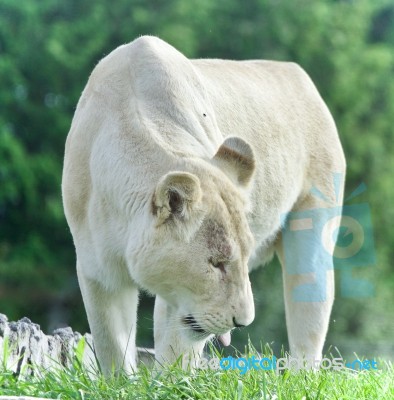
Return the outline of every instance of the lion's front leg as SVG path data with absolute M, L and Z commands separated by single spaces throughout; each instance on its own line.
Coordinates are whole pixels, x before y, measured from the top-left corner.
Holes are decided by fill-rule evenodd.
M 194 368 L 198 366 L 198 362 L 202 354 L 204 346 L 207 340 L 206 338 L 198 341 L 188 337 L 186 331 L 187 327 L 183 326 L 179 316 L 177 316 L 171 306 L 163 299 L 159 296 L 156 296 L 154 312 L 154 330 L 155 356 L 157 363 L 161 366 L 173 363 L 181 358 L 182 362 L 182 367 L 185 369 L 190 367 Z
M 334 298 L 334 273 L 333 269 L 326 271 L 325 281 L 322 288 L 314 288 L 313 278 L 309 279 L 303 279 L 299 276 L 290 275 L 283 267 L 284 298 L 285 302 L 286 320 L 291 356 L 299 359 L 306 358 L 307 360 L 320 361 L 322 358 L 322 352 L 328 328 L 330 316 Z M 295 290 L 301 286 L 306 286 L 313 293 L 323 297 L 320 299 L 298 299 Z
M 136 334 L 136 317 L 138 301 L 138 289 L 131 284 L 126 285 L 115 292 L 106 290 L 100 283 L 86 278 L 80 268 L 78 268 L 78 277 L 91 331 L 93 337 L 95 350 L 98 360 L 103 371 L 106 375 L 123 371 L 127 373 L 133 373 L 136 369 L 136 346 L 135 342 Z
M 320 360 L 322 356 L 323 347 L 328 328 L 331 311 L 334 299 L 334 275 L 333 256 L 335 243 L 339 225 L 341 209 L 340 207 L 323 207 L 310 195 L 300 207 L 289 215 L 277 246 L 277 252 L 282 265 L 286 319 L 290 348 L 290 352 L 293 357 Z

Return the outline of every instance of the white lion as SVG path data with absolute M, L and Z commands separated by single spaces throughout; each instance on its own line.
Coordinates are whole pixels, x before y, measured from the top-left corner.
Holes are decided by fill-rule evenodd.
M 306 263 L 313 266 L 313 271 L 286 272 L 283 225 L 288 212 L 319 208 L 318 218 L 327 219 L 322 202 L 310 193 L 313 185 L 328 196 L 332 193 L 332 172 L 345 174 L 345 160 L 333 119 L 312 82 L 300 67 L 292 63 L 264 61 L 189 60 L 170 45 L 155 37 L 144 36 L 113 51 L 96 66 L 79 101 L 66 144 L 62 188 L 65 212 L 76 247 L 78 277 L 98 358 L 104 371 L 119 370 L 133 371 L 136 365 L 136 335 L 138 292 L 141 287 L 155 295 L 154 328 L 156 359 L 161 362 L 171 362 L 186 354 L 195 365 L 208 338 L 216 336 L 226 345 L 230 343 L 230 331 L 235 327 L 248 325 L 253 321 L 255 312 L 248 272 L 254 267 L 269 261 L 276 250 L 282 264 L 287 328 L 292 356 L 321 357 L 334 295 L 333 265 L 320 265 L 321 242 L 317 239 L 308 241 Z M 294 296 L 293 289 L 299 285 L 316 281 L 317 271 L 325 278 L 315 285 L 321 297 L 301 301 Z M 302 240 L 296 240 L 290 249 L 295 260 L 305 258 Z

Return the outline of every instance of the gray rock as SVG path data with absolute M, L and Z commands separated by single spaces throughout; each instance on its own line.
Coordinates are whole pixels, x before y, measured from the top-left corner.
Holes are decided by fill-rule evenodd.
M 0 365 L 6 365 L 7 369 L 18 375 L 26 376 L 34 374 L 51 367 L 63 367 L 68 368 L 72 366 L 74 362 L 81 362 L 90 372 L 98 371 L 98 366 L 96 357 L 94 351 L 94 346 L 92 338 L 90 334 L 81 335 L 80 333 L 72 331 L 70 327 L 55 330 L 52 335 L 45 335 L 41 330 L 39 325 L 33 323 L 27 318 L 23 318 L 16 322 L 9 322 L 7 318 L 4 314 L 0 314 Z M 138 353 L 139 361 L 147 365 L 152 365 L 154 358 L 154 351 L 151 349 L 138 349 Z

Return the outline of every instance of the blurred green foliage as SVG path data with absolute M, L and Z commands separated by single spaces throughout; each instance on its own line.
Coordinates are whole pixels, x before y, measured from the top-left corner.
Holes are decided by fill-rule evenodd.
M 346 299 L 338 291 L 327 344 L 360 354 L 381 355 L 393 354 L 394 319 L 391 305 L 394 299 L 394 278 L 392 267 L 394 236 L 390 223 L 394 218 L 393 197 L 394 139 L 394 2 L 389 0 L 293 0 L 250 0 L 243 2 L 232 0 L 94 0 L 41 0 L 29 1 L 0 0 L 0 310 L 14 320 L 26 315 L 48 330 L 65 322 L 82 331 L 88 328 L 75 276 L 73 244 L 62 210 L 60 184 L 64 144 L 76 103 L 94 65 L 114 48 L 143 34 L 157 35 L 169 42 L 189 57 L 210 57 L 240 59 L 257 58 L 296 61 L 311 75 L 336 120 L 348 162 L 347 194 L 364 181 L 369 190 L 351 202 L 369 202 L 372 212 L 377 258 L 376 265 L 358 269 L 353 275 L 374 282 L 375 296 L 368 298 Z M 274 347 L 286 342 L 286 334 L 279 263 L 252 273 L 258 317 L 250 329 L 234 334 L 235 344 L 242 344 L 249 333 L 254 343 L 274 341 Z M 151 345 L 151 299 L 143 298 L 140 321 L 140 344 Z

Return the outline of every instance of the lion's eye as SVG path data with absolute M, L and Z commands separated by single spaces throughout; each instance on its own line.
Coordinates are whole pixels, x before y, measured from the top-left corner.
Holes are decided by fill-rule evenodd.
M 225 262 L 221 261 L 216 261 L 211 258 L 210 257 L 209 262 L 209 263 L 215 268 L 219 269 L 222 273 L 226 273 L 225 264 Z

